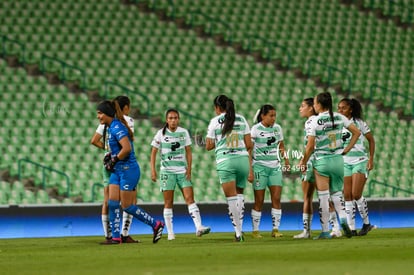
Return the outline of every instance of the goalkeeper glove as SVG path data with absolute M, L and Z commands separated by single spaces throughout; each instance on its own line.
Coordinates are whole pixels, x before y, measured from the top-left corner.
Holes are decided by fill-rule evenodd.
M 110 153 L 107 153 L 104 158 L 104 166 L 107 171 L 112 172 L 114 171 L 114 167 L 115 165 L 119 160 L 119 159 L 116 155 L 112 157 Z

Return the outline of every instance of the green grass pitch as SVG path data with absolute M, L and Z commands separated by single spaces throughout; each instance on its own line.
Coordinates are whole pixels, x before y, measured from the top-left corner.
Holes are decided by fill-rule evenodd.
M 214 233 L 198 238 L 193 234 L 177 234 L 175 241 L 168 241 L 165 235 L 157 244 L 152 244 L 152 235 L 137 235 L 132 237 L 142 240 L 140 244 L 98 245 L 103 237 L 38 238 L 24 239 L 0 239 L 0 274 L 171 274 L 308 274 L 413 274 L 414 264 L 414 228 L 404 228 L 402 229 L 377 229 L 362 237 L 344 238 L 325 240 L 296 240 L 291 237 L 298 232 L 284 231 L 284 237 L 276 239 L 270 237 L 270 232 L 262 232 L 264 239 L 253 239 L 250 232 L 245 233 L 246 242 L 234 243 L 232 233 Z

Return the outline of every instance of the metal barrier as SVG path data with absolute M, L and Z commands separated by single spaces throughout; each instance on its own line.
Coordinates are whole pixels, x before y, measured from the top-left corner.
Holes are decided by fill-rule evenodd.
M 123 85 L 119 84 L 115 82 L 109 81 L 105 81 L 104 86 L 105 95 L 104 93 L 105 98 L 109 98 L 110 87 L 114 87 L 119 89 L 123 91 L 127 96 L 131 96 L 129 95 L 133 94 L 137 95 L 143 98 L 147 105 L 147 110 L 146 108 L 145 114 L 148 118 L 151 116 L 150 111 L 150 101 L 148 97 L 144 94 L 140 92 L 133 90 Z
M 20 49 L 20 55 L 18 53 L 18 56 L 20 56 L 19 60 L 22 64 L 23 65 L 25 65 L 26 60 L 25 59 L 26 54 L 26 49 L 25 44 L 17 40 L 11 39 L 10 39 L 5 35 L 1 35 L 1 39 L 0 39 L 2 44 L 1 51 L 1 56 L 4 57 L 8 55 L 7 43 L 8 44 L 13 44 L 19 47 Z
M 395 186 L 385 183 L 375 180 L 371 180 L 369 183 L 368 192 L 368 196 L 371 197 L 374 193 L 374 185 L 378 184 L 392 189 L 392 197 L 396 197 L 397 195 L 396 193 L 399 191 L 404 192 L 410 194 L 414 194 L 414 191 L 410 190 L 408 190 Z
M 328 77 L 327 82 L 329 87 L 331 84 L 332 78 L 332 74 L 334 71 L 339 72 L 343 75 L 347 76 L 348 80 L 348 90 L 347 88 L 348 93 L 352 93 L 352 79 L 353 77 L 351 73 L 346 70 L 343 70 L 336 67 L 330 65 L 324 62 L 321 62 L 315 59 L 311 58 L 308 62 L 308 77 L 309 79 L 312 75 L 312 65 L 314 64 L 318 64 L 324 67 L 328 70 Z
M 59 75 L 60 80 L 64 83 L 66 82 L 67 78 L 67 70 L 78 71 L 79 71 L 81 75 L 80 88 L 83 90 L 87 89 L 86 88 L 86 74 L 84 70 L 72 65 L 68 64 L 64 61 L 60 59 L 48 56 L 49 55 L 43 54 L 42 53 L 41 60 L 40 69 L 43 74 L 47 72 L 47 70 L 46 65 L 47 61 L 54 63 L 58 63 L 62 68 L 62 69 Z
M 70 198 L 70 195 L 71 185 L 69 176 L 65 173 L 61 171 L 52 168 L 27 159 L 19 159 L 18 162 L 18 177 L 20 181 L 22 180 L 23 176 L 22 177 L 23 171 L 23 163 L 26 163 L 30 165 L 33 165 L 42 169 L 42 188 L 46 190 L 46 171 L 50 171 L 49 172 L 58 174 L 62 176 L 66 179 L 66 186 L 67 184 L 66 191 L 66 196 Z
M 387 93 L 391 94 L 391 109 L 393 110 L 395 109 L 396 97 L 400 97 L 407 101 L 411 100 L 412 104 L 412 115 L 414 118 L 414 98 L 412 98 L 408 96 L 402 94 L 397 91 L 388 88 L 375 83 L 370 86 L 370 96 L 369 98 L 370 102 L 374 102 L 374 92 L 378 90 L 384 94 L 384 98 L 387 94 Z

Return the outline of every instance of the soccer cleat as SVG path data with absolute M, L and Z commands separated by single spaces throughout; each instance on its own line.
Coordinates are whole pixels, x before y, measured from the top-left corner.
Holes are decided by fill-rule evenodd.
M 169 234 L 168 235 L 168 239 L 169 241 L 174 240 L 175 240 L 175 234 L 173 233 Z
M 200 236 L 204 235 L 208 234 L 211 230 L 211 228 L 209 227 L 202 226 L 197 230 L 196 235 L 198 237 L 202 237 Z
M 319 236 L 315 237 L 314 240 L 326 239 L 330 239 L 332 238 L 329 232 L 321 232 Z
M 307 239 L 311 238 L 311 234 L 310 231 L 305 230 L 301 233 L 293 236 L 294 239 Z
M 122 243 L 140 243 L 140 241 L 138 240 L 134 240 L 131 236 L 127 235 L 129 236 L 125 236 L 121 235 Z
M 121 238 L 106 238 L 106 240 L 105 241 L 100 243 L 102 245 L 112 245 L 121 244 L 122 240 Z
M 106 236 L 105 241 L 99 243 L 102 244 L 108 244 L 112 242 L 112 237 L 107 237 Z
M 276 238 L 283 237 L 283 234 L 281 233 L 279 233 L 278 229 L 273 229 L 271 235 L 271 237 Z
M 334 230 L 330 232 L 330 236 L 333 238 L 338 238 L 342 237 L 342 232 L 339 230 Z
M 165 225 L 164 224 L 164 223 L 160 221 L 156 221 L 156 224 L 153 229 L 153 243 L 156 243 L 161 239 L 163 230 Z
M 253 231 L 252 233 L 252 237 L 256 239 L 259 239 L 264 237 L 260 234 L 260 232 L 259 231 Z
M 359 236 L 363 236 L 367 235 L 369 231 L 372 231 L 370 230 L 377 228 L 373 225 L 369 224 L 363 224 L 363 226 L 361 230 L 360 230 L 358 234 Z
M 349 227 L 345 218 L 341 218 L 343 219 L 340 219 L 340 224 L 344 232 L 346 237 L 349 238 L 353 237 L 352 236 L 352 232 L 350 228 Z
M 352 234 L 352 236 L 358 236 L 358 234 L 356 230 L 351 230 Z
M 244 242 L 244 236 L 242 235 L 241 234 L 238 238 L 235 234 L 235 238 L 234 242 Z

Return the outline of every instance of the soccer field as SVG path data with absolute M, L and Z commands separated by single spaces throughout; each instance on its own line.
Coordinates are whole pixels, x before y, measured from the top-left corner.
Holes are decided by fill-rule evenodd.
M 263 232 L 264 239 L 252 239 L 250 232 L 245 232 L 246 242 L 234 243 L 232 233 L 214 233 L 198 238 L 193 234 L 177 234 L 175 241 L 167 241 L 166 236 L 154 245 L 150 235 L 132 236 L 141 240 L 140 244 L 100 245 L 101 237 L 10 239 L 2 239 L 0 243 L 0 266 L 2 274 L 329 274 L 411 274 L 414 267 L 414 228 L 405 228 L 401 229 L 378 229 L 370 232 L 367 236 L 326 240 L 296 240 L 291 237 L 297 232 L 285 231 L 285 236 L 278 239 L 270 238 L 270 232 Z

